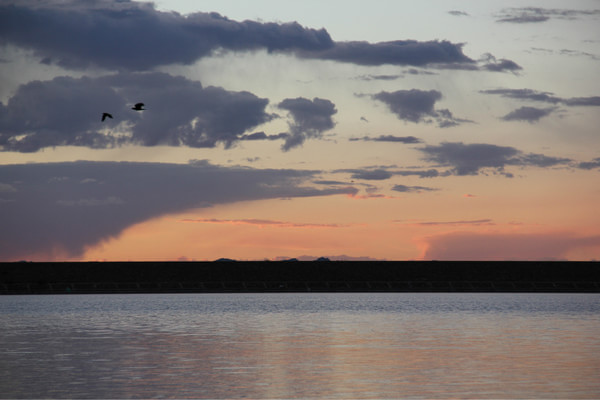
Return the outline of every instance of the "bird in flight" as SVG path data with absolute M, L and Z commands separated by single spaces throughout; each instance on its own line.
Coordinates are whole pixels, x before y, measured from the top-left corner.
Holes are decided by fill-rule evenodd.
M 136 103 L 132 109 L 132 110 L 139 111 L 146 110 L 142 107 L 144 107 L 144 103 Z
M 102 115 L 102 121 L 104 121 L 107 117 L 112 119 L 114 117 L 109 113 L 104 112 Z

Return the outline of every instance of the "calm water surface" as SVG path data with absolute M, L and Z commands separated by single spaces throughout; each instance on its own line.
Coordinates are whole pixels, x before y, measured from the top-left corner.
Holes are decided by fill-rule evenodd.
M 0 398 L 443 398 L 600 398 L 600 295 L 556 294 L 236 294 L 0 296 Z

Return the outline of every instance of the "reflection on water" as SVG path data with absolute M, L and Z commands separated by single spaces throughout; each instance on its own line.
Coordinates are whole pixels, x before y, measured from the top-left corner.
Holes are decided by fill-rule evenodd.
M 163 295 L 0 296 L 0 398 L 106 398 L 164 397 L 179 398 L 324 398 L 600 398 L 600 295 L 590 294 L 225 294 Z

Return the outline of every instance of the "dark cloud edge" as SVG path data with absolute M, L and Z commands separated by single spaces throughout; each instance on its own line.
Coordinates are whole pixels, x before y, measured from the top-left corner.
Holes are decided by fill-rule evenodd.
M 112 162 L 79 161 L 71 162 L 0 165 L 1 200 L 0 217 L 4 226 L 0 233 L 0 253 L 4 260 L 17 260 L 38 255 L 40 259 L 61 257 L 65 259 L 81 256 L 86 249 L 118 236 L 128 227 L 147 220 L 192 209 L 236 202 L 283 198 L 297 198 L 336 195 L 354 195 L 359 191 L 351 186 L 331 185 L 316 187 L 311 182 L 321 171 L 282 169 L 254 169 L 246 167 L 226 167 L 213 165 L 206 161 L 195 161 L 188 164 L 176 164 L 141 162 Z

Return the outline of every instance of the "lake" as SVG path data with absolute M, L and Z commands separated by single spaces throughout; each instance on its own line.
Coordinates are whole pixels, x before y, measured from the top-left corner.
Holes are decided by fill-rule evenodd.
M 0 398 L 559 398 L 600 398 L 600 294 L 373 293 L 274 293 L 270 294 L 175 294 L 0 296 Z

